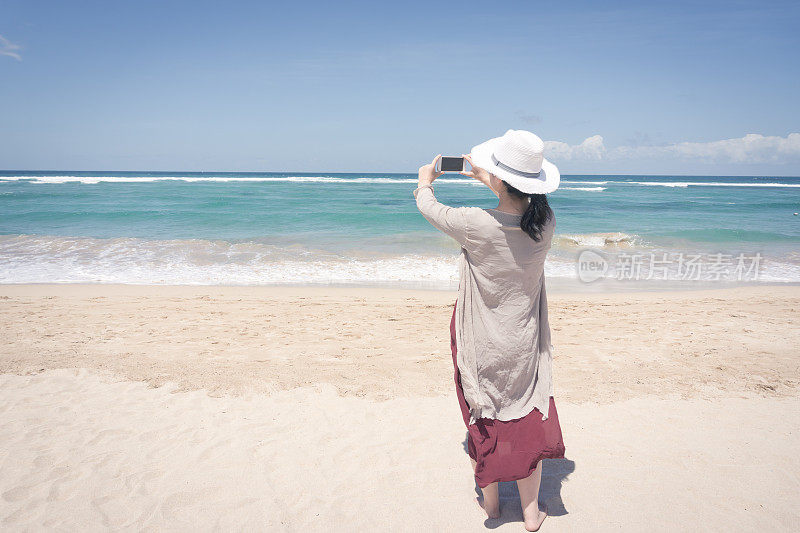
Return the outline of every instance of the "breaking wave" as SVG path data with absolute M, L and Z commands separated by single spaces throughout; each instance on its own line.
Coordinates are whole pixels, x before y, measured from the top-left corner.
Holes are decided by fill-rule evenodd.
M 556 235 L 554 239 L 554 245 L 564 247 L 593 247 L 598 248 L 611 247 L 632 246 L 642 241 L 638 236 L 617 232 L 611 232 L 609 233 L 572 234 Z

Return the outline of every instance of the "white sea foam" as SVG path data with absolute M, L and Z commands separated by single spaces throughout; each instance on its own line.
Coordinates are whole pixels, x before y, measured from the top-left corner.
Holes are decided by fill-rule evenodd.
M 145 183 L 177 181 L 182 182 L 239 182 L 246 183 L 269 182 L 345 183 L 376 184 L 391 184 L 418 183 L 417 178 L 391 178 L 369 177 L 346 178 L 331 176 L 258 176 L 249 177 L 207 176 L 51 176 L 44 175 L 40 176 L 0 176 L 0 181 L 27 181 L 31 183 L 48 184 L 78 183 L 87 184 L 110 183 Z M 483 185 L 476 180 L 461 178 L 438 178 L 436 182 L 441 182 L 472 185 Z
M 296 245 L 280 246 L 255 242 L 238 242 L 191 240 L 158 241 L 126 238 L 100 239 L 20 235 L 0 236 L 0 283 L 102 283 L 216 285 L 323 284 L 411 286 L 454 290 L 458 285 L 457 252 L 388 254 L 371 251 L 335 252 Z M 612 257 L 621 251 L 642 250 L 635 242 L 637 236 L 618 233 L 557 236 L 554 248 L 547 260 L 545 270 L 547 277 L 576 280 L 577 251 L 582 248 L 597 248 Z M 765 259 L 759 282 L 800 282 L 800 258 L 787 257 L 782 260 Z
M 188 240 L 156 241 L 126 238 L 102 239 L 19 235 L 0 237 L 0 283 L 110 283 L 216 285 L 319 284 L 413 285 L 454 290 L 458 285 L 457 253 L 426 254 L 338 253 L 299 246 L 281 246 L 252 242 L 231 243 L 222 241 Z M 574 267 L 571 261 L 560 261 L 556 259 L 548 264 L 548 274 L 557 277 L 574 277 Z
M 782 188 L 800 188 L 800 184 L 796 183 L 792 184 L 782 183 L 754 183 L 732 182 L 646 182 L 631 181 L 627 182 L 616 182 L 622 184 L 628 184 L 644 186 L 655 186 L 683 188 L 692 187 L 754 187 L 758 188 L 762 187 L 773 188 L 777 187 Z
M 606 190 L 606 187 L 560 187 L 560 190 L 572 190 L 583 191 L 600 192 Z
M 619 232 L 610 232 L 606 233 L 570 234 L 556 235 L 554 241 L 556 246 L 569 247 L 593 247 L 597 248 L 627 246 L 632 246 L 641 240 L 635 235 L 631 235 Z

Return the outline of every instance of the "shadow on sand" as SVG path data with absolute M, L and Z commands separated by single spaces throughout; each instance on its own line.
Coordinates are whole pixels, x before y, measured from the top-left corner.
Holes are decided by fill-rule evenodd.
M 561 490 L 562 484 L 575 469 L 575 462 L 566 458 L 559 459 L 544 459 L 542 465 L 542 480 L 539 493 L 540 508 L 546 507 L 549 516 L 562 516 L 568 514 L 561 497 Z M 489 529 L 494 529 L 505 523 L 514 522 L 523 522 L 523 516 L 516 482 L 500 482 L 499 487 L 499 495 L 501 507 L 501 516 L 497 519 L 486 519 L 484 525 Z M 482 497 L 482 492 L 476 482 L 474 488 L 477 497 Z M 465 453 L 467 453 L 467 438 L 462 443 Z

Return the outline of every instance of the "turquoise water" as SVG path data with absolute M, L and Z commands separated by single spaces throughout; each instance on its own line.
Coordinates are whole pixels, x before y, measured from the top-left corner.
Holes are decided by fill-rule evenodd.
M 459 246 L 436 230 L 418 213 L 412 193 L 417 176 L 396 174 L 182 173 L 123 172 L 34 172 L 0 171 L 0 282 L 81 282 L 243 284 L 292 283 L 344 283 L 452 288 L 457 280 L 455 264 Z M 589 247 L 608 254 L 635 253 L 762 254 L 760 282 L 800 282 L 800 216 L 800 178 L 762 177 L 564 176 L 559 190 L 549 196 L 557 218 L 557 239 L 546 270 L 551 277 L 576 279 L 576 255 Z M 451 206 L 497 207 L 497 199 L 486 187 L 470 179 L 446 175 L 435 182 L 436 198 Z

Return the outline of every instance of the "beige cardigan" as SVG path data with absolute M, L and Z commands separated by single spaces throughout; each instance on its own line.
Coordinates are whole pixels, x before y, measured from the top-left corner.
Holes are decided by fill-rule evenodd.
M 550 397 L 553 393 L 552 376 L 552 348 L 545 287 L 544 262 L 551 243 L 555 227 L 554 216 L 543 231 L 541 240 L 537 243 L 520 228 L 521 215 L 474 207 L 450 207 L 436 201 L 431 184 L 413 190 L 419 212 L 435 227 L 453 238 L 462 246 L 459 261 L 460 278 L 455 316 L 457 359 L 465 399 L 470 408 L 470 425 L 480 417 L 504 421 L 522 418 L 536 408 L 547 418 Z

